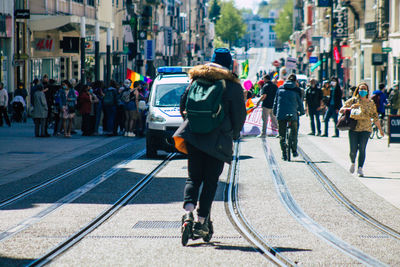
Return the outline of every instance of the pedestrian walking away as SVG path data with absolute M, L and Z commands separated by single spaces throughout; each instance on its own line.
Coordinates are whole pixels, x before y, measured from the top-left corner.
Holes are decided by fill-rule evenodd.
M 224 162 L 228 163 L 232 162 L 233 139 L 238 139 L 246 117 L 245 105 L 243 101 L 243 89 L 238 78 L 231 72 L 232 58 L 228 49 L 224 48 L 217 48 L 214 52 L 211 63 L 194 67 L 189 73 L 192 82 L 181 97 L 180 108 L 184 121 L 174 135 L 175 144 L 178 149 L 188 155 L 188 176 L 184 190 L 184 200 L 183 207 L 185 211 L 182 220 L 184 226 L 196 236 L 205 237 L 209 232 L 208 224 L 210 211 L 217 187 L 219 177 L 223 170 Z M 203 113 L 207 108 L 202 103 L 213 103 L 213 109 L 209 110 L 210 116 L 200 120 L 196 120 L 198 113 Z M 193 211 L 197 206 L 197 218 L 193 219 Z M 207 99 L 203 99 L 205 91 L 210 92 Z M 186 150 L 181 147 L 181 143 L 186 144 Z M 184 240 L 186 231 L 183 231 Z
M 138 89 L 140 85 L 139 81 L 135 81 L 133 85 L 133 88 L 131 88 L 130 89 L 132 81 L 128 79 L 124 81 L 124 86 L 126 86 L 126 90 L 122 93 L 122 97 L 121 98 L 125 106 L 125 136 L 129 137 L 133 137 L 135 136 L 134 131 L 138 118 L 139 114 L 138 109 L 138 104 L 139 94 Z
M 273 109 L 273 113 L 277 116 L 281 151 L 282 149 L 282 159 L 287 160 L 288 156 L 286 152 L 286 137 L 287 125 L 290 120 L 292 145 L 291 149 L 294 157 L 298 157 L 297 147 L 298 125 L 298 116 L 305 114 L 303 103 L 301 96 L 301 89 L 297 86 L 296 75 L 294 74 L 290 74 L 287 80 L 278 90 L 275 99 Z
M 330 94 L 328 102 L 327 110 L 324 117 L 325 127 L 323 137 L 328 137 L 328 131 L 329 121 L 332 117 L 333 118 L 335 127 L 335 134 L 331 137 L 339 137 L 339 131 L 336 126 L 337 125 L 338 117 L 338 113 L 340 109 L 342 106 L 342 91 L 339 84 L 338 80 L 335 76 L 331 78 L 330 89 Z
M 5 90 L 4 85 L 1 81 L 0 84 L 0 128 L 3 124 L 3 116 L 6 123 L 10 128 L 11 125 L 10 120 L 8 116 L 8 110 L 7 112 L 8 102 L 8 93 L 6 89 Z
M 366 156 L 366 148 L 370 135 L 372 131 L 371 118 L 378 128 L 382 136 L 385 136 L 379 120 L 377 110 L 374 101 L 369 98 L 369 86 L 365 83 L 360 83 L 355 90 L 352 98 L 346 101 L 339 113 L 343 113 L 345 108 L 351 108 L 353 114 L 355 114 L 352 109 L 357 109 L 360 111 L 358 115 L 351 115 L 351 118 L 357 120 L 357 124 L 354 130 L 349 130 L 350 158 L 351 164 L 349 169 L 350 173 L 354 173 L 355 169 L 355 160 L 358 152 L 358 165 L 357 172 L 360 177 L 364 177 L 363 168 Z
M 35 137 L 50 137 L 46 133 L 45 129 L 46 119 L 48 115 L 48 108 L 46 99 L 45 94 L 45 90 L 48 90 L 48 88 L 44 88 L 41 84 L 37 86 L 34 97 L 34 104 L 33 117 L 35 125 Z
M 317 85 L 317 80 L 313 78 L 313 79 L 310 80 L 310 86 L 306 89 L 305 93 L 306 101 L 306 114 L 310 117 L 311 131 L 308 135 L 313 135 L 317 134 L 317 136 L 321 136 L 321 131 L 320 112 L 324 104 L 323 101 L 323 95 L 322 91 Z
M 271 127 L 272 131 L 276 131 L 278 127 L 278 123 L 276 118 L 272 111 L 275 98 L 278 87 L 273 83 L 272 82 L 270 77 L 267 73 L 263 78 L 264 84 L 262 88 L 262 96 L 258 102 L 257 103 L 257 107 L 262 101 L 262 120 L 263 122 L 261 134 L 257 137 L 266 137 L 268 119 L 272 120 L 271 121 Z M 273 134 L 270 135 L 273 136 Z

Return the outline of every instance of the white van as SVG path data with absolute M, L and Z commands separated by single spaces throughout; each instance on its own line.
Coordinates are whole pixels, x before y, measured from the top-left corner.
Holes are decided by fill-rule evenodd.
M 183 120 L 180 114 L 180 108 L 179 108 L 181 96 L 190 83 L 187 72 L 191 67 L 159 67 L 157 70 L 158 74 L 153 83 L 149 97 L 148 106 L 149 104 L 149 110 L 146 121 L 147 126 L 146 141 L 146 157 L 153 157 L 157 156 L 157 150 L 163 150 L 169 152 L 175 151 L 172 136 L 181 124 Z

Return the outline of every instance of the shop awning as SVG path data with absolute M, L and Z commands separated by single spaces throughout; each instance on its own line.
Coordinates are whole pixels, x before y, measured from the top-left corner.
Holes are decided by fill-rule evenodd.
M 56 16 L 36 15 L 31 15 L 29 22 L 29 27 L 31 31 L 45 31 L 58 29 L 64 32 L 74 31 L 80 29 L 81 17 L 73 15 L 69 15 L 65 16 L 61 15 Z M 98 22 L 100 26 L 100 30 L 105 30 L 108 28 L 114 29 L 114 23 L 108 22 L 87 18 L 86 19 L 86 29 L 90 34 L 90 30 L 94 32 L 96 22 Z

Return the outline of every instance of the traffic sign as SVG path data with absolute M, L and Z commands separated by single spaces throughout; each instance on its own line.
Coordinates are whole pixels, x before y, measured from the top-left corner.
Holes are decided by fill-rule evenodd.
M 289 69 L 295 69 L 297 66 L 297 59 L 292 57 L 287 57 L 286 60 L 286 68 Z
M 316 57 L 310 57 L 309 59 L 309 63 L 317 63 L 318 62 L 318 58 Z
M 273 66 L 278 67 L 280 66 L 280 62 L 277 60 L 275 60 L 272 64 Z
M 146 40 L 145 43 L 145 59 L 148 60 L 154 60 L 155 58 L 155 44 L 154 40 Z
M 383 49 L 382 47 L 382 52 L 387 53 L 391 52 L 392 50 L 392 48 L 390 47 L 384 47 Z

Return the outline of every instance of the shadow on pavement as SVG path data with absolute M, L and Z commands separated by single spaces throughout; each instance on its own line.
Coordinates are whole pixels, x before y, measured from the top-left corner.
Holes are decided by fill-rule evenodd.
M 365 176 L 363 177 L 358 177 L 361 179 L 365 178 L 370 179 L 375 179 L 390 180 L 400 180 L 400 178 L 383 177 L 373 176 Z
M 0 266 L 25 266 L 32 262 L 32 261 L 36 259 L 28 259 L 16 258 L 12 258 L 4 257 L 0 256 Z
M 254 252 L 258 253 L 257 249 L 253 247 L 249 246 L 236 246 L 224 244 L 220 242 L 216 241 L 214 242 L 203 243 L 199 243 L 189 244 L 188 247 L 214 247 L 215 249 L 222 250 L 235 250 L 245 252 Z
M 297 248 L 283 247 L 277 247 L 273 248 L 279 253 L 284 252 L 298 252 L 309 251 L 313 251 L 310 249 L 301 249 Z

